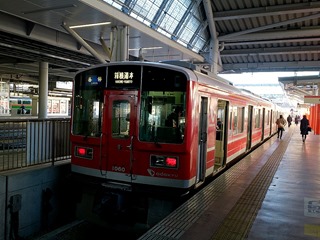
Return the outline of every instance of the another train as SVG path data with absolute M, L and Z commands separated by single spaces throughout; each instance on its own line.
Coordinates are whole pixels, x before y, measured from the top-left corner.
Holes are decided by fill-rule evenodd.
M 9 104 L 10 114 L 11 116 L 32 115 L 37 115 L 38 111 L 38 98 L 36 97 L 22 96 L 11 96 L 9 100 Z M 48 116 L 60 116 L 58 117 L 70 116 L 70 108 L 71 104 L 70 101 L 70 97 L 58 97 L 48 96 L 47 110 Z
M 93 67 L 77 73 L 74 80 L 71 140 L 72 144 L 72 171 L 77 180 L 90 185 L 89 189 L 93 192 L 94 186 L 100 189 L 94 197 L 96 205 L 105 205 L 107 210 L 122 211 L 136 198 L 145 199 L 140 201 L 151 204 L 150 196 L 165 197 L 177 195 L 182 196 L 197 188 L 229 164 L 257 146 L 274 134 L 277 129 L 275 123 L 282 110 L 272 103 L 247 91 L 238 89 L 226 80 L 202 70 L 197 70 L 194 65 L 183 62 L 153 63 L 149 62 L 116 62 Z M 183 108 L 182 115 L 172 124 L 168 124 L 166 118 L 177 108 Z

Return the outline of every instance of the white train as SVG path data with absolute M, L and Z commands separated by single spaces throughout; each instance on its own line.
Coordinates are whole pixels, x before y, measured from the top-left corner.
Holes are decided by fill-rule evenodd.
M 28 115 L 37 115 L 38 111 L 38 99 L 36 98 L 31 98 L 27 96 L 21 97 L 23 96 L 11 96 L 9 100 L 9 112 L 11 116 L 19 116 L 23 114 Z M 48 96 L 48 102 L 47 106 L 48 116 L 70 116 L 70 98 L 68 97 L 56 97 Z

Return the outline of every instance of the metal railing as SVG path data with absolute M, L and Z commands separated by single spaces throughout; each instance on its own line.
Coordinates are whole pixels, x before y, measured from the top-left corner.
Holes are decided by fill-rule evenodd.
M 44 163 L 51 163 L 53 164 L 58 161 L 67 160 L 71 158 L 70 129 L 70 118 L 53 118 L 43 120 L 39 119 L 21 120 L 14 119 L 10 120 L 0 120 L 0 172 Z

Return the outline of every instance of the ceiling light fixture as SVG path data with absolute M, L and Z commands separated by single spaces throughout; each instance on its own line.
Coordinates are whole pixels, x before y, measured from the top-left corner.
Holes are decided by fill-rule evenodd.
M 137 51 L 141 49 L 146 50 L 163 49 L 161 48 L 163 47 L 149 47 L 145 48 L 141 48 L 129 49 L 129 51 Z
M 95 26 L 108 25 L 112 23 L 110 22 L 103 22 L 99 23 L 87 24 L 80 25 L 70 26 L 71 27 L 68 27 L 72 29 L 77 28 L 91 27 Z

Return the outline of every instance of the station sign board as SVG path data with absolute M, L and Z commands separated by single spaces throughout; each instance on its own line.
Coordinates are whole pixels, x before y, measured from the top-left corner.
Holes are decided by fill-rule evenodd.
M 304 103 L 307 103 L 320 104 L 320 96 L 304 96 Z

